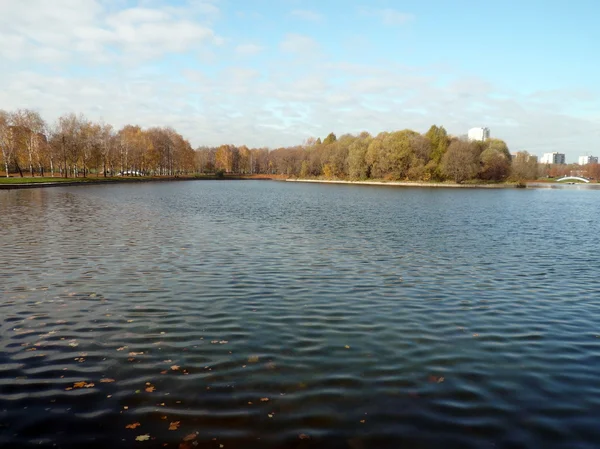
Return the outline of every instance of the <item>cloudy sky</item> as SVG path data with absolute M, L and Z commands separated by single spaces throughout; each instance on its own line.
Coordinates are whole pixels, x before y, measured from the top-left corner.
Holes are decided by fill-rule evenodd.
M 23 107 L 38 109 L 49 122 L 68 112 L 80 112 L 94 120 L 102 119 L 119 127 L 125 124 L 173 126 L 196 146 L 227 143 L 272 147 L 299 144 L 309 137 L 368 131 L 372 133 L 410 128 L 424 133 L 431 124 L 443 125 L 451 134 L 463 134 L 472 126 L 488 126 L 493 136 L 505 139 L 512 151 L 524 149 L 539 155 L 547 151 L 564 151 L 571 162 L 580 154 L 600 155 L 600 26 L 600 3 L 596 0 L 369 0 L 0 0 L 0 108 L 10 110 Z

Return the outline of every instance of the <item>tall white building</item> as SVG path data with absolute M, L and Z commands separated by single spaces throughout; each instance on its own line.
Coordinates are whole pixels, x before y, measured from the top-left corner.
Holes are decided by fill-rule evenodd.
M 468 140 L 471 141 L 484 141 L 489 138 L 490 138 L 490 132 L 489 128 L 478 127 L 476 128 L 471 128 L 468 132 Z
M 540 160 L 541 165 L 542 164 L 565 164 L 565 154 L 556 152 L 552 152 L 554 153 L 544 153 L 544 154 Z
M 579 165 L 595 164 L 598 163 L 598 157 L 590 156 L 580 156 L 579 159 Z

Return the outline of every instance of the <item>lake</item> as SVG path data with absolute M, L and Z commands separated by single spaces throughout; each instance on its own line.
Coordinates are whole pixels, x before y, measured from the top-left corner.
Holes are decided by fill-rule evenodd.
M 65 187 L 0 192 L 0 447 L 334 448 L 600 448 L 600 195 L 598 191 L 571 189 L 431 189 L 305 184 L 262 181 L 201 181 Z

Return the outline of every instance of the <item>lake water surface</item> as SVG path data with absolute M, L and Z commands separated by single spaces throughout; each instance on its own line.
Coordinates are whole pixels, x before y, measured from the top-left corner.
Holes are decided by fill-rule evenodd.
M 0 447 L 291 448 L 600 448 L 600 193 L 592 190 L 493 190 L 425 189 L 304 184 L 258 181 L 201 181 L 0 191 Z

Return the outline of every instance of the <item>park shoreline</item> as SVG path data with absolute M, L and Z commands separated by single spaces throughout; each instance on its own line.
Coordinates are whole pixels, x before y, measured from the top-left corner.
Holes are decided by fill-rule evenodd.
M 463 184 L 451 183 L 407 181 L 356 181 L 334 180 L 306 179 L 299 179 L 287 178 L 285 182 L 319 183 L 336 184 L 359 185 L 385 186 L 406 187 L 431 188 L 460 188 L 483 189 L 491 189 L 524 188 L 523 184 L 506 183 L 490 184 Z
M 252 179 L 259 180 L 271 180 L 271 178 L 263 177 L 227 176 L 221 177 L 217 176 L 181 177 L 146 177 L 114 178 L 106 179 L 100 178 L 96 179 L 92 178 L 76 178 L 77 180 L 68 181 L 63 178 L 57 178 L 62 180 L 44 182 L 28 181 L 25 177 L 23 182 L 5 183 L 0 182 L 0 190 L 12 190 L 38 188 L 43 188 L 67 186 L 83 186 L 88 185 L 111 184 L 141 183 L 160 182 L 189 181 L 195 181 L 216 180 L 220 181 Z

